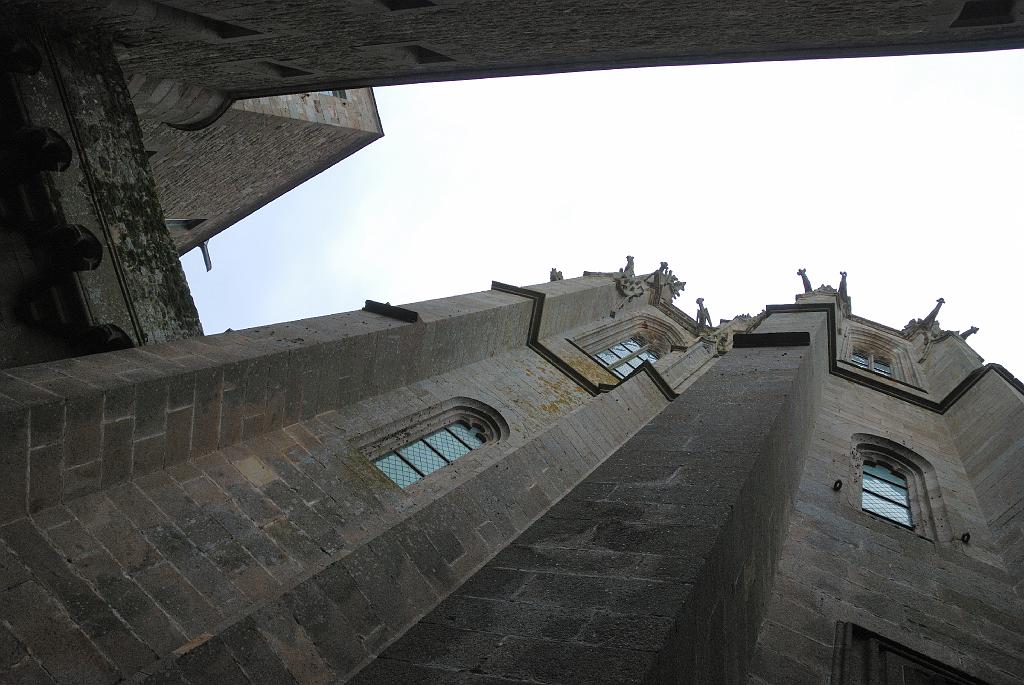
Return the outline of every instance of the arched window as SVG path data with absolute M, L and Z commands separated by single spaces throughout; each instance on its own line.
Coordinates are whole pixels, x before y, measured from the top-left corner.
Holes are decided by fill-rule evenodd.
M 915 365 L 910 342 L 895 334 L 875 329 L 857 322 L 848 322 L 837 355 L 840 362 L 901 383 L 919 386 L 921 382 Z
M 910 504 L 907 478 L 883 464 L 865 461 L 863 465 L 862 498 L 862 508 L 865 510 L 907 527 L 913 528 L 913 517 Z
M 376 473 L 382 474 L 399 487 L 405 488 L 423 479 L 435 471 L 456 461 L 475 449 L 498 442 L 509 435 L 509 426 L 497 411 L 484 403 L 465 397 L 455 397 L 427 409 L 380 426 L 352 440 L 353 445 L 365 455 L 375 468 Z
M 398 448 L 375 460 L 375 466 L 402 488 L 416 482 L 436 470 L 453 462 L 471 451 L 485 444 L 488 440 L 487 432 L 482 424 L 475 424 L 469 421 L 457 421 L 431 433 L 420 439 Z
M 676 348 L 685 349 L 697 339 L 675 323 L 647 314 L 640 314 L 627 319 L 618 319 L 611 323 L 606 323 L 589 332 L 568 341 L 618 378 L 625 378 L 645 361 L 654 362 Z
M 853 446 L 850 466 L 855 487 L 850 487 L 847 497 L 850 505 L 913 531 L 920 536 L 948 543 L 952 538 L 935 469 L 928 460 L 905 446 L 883 437 L 864 433 L 853 434 Z
M 660 357 L 651 347 L 647 339 L 641 335 L 636 335 L 595 354 L 596 358 L 607 368 L 619 378 L 625 378 L 645 361 L 654 362 Z
M 889 378 L 893 378 L 893 366 L 891 360 L 886 356 L 875 353 L 864 348 L 855 348 L 851 354 L 850 361 L 855 365 L 861 368 L 873 371 Z

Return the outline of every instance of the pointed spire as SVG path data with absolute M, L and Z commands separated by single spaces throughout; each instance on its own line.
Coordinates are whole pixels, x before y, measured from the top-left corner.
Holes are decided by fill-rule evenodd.
M 970 328 L 964 331 L 959 334 L 962 339 L 966 340 L 970 336 L 978 332 L 979 328 L 975 326 L 971 326 Z
M 804 293 L 811 293 L 813 289 L 805 268 L 799 268 L 797 273 L 802 279 L 803 289 L 804 287 Z
M 943 297 L 936 300 L 937 304 L 924 320 L 921 323 L 921 327 L 927 330 L 930 330 L 935 321 L 938 313 L 945 301 Z
M 660 294 L 662 288 L 668 286 L 672 300 L 679 296 L 685 288 L 686 283 L 680 280 L 669 267 L 668 262 L 662 261 L 658 270 L 649 277 L 646 282 L 650 283 L 653 277 L 653 284 Z

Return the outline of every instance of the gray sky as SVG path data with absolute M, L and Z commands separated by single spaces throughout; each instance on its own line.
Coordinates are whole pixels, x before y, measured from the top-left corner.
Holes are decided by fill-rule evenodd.
M 198 249 L 182 259 L 207 334 L 356 309 L 368 298 L 398 304 L 487 289 L 493 279 L 524 286 L 545 281 L 553 265 L 572 278 L 587 270 L 616 270 L 633 253 L 638 271 L 652 271 L 663 259 L 688 286 L 675 305 L 695 315 L 695 297 L 703 296 L 714 319 L 757 313 L 767 304 L 792 302 L 801 285 L 795 269 L 806 266 L 813 283 L 838 286 L 839 270 L 847 270 L 854 313 L 897 328 L 928 313 L 939 295 L 947 300 L 939 318 L 944 329 L 981 328 L 970 342 L 982 356 L 1024 376 L 1024 354 L 1014 342 L 1022 327 L 1015 306 L 1024 220 L 1020 167 L 1024 154 L 1024 50 L 954 55 L 655 68 L 391 87 L 375 90 L 386 136 L 212 239 L 213 272 L 205 273 Z

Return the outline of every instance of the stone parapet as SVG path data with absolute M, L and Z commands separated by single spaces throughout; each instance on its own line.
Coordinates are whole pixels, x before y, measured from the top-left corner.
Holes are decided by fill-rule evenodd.
M 407 325 L 373 314 L 356 312 L 25 367 L 0 372 L 0 419 L 3 423 L 5 468 L 1 510 L 4 521 L 188 460 L 342 406 L 523 345 L 531 304 L 515 296 L 487 292 L 421 304 L 423 324 Z
M 666 405 L 672 389 L 653 366 L 596 390 L 581 386 L 564 361 L 539 354 L 528 345 L 544 321 L 540 298 L 495 290 L 402 306 L 412 323 L 361 311 L 0 371 L 3 470 L 0 555 L 11 583 L 0 591 L 0 615 L 23 654 L 7 671 L 19 679 L 36 672 L 79 673 L 98 683 L 124 679 L 255 680 L 273 675 L 301 682 L 344 679 L 405 631 L 530 524 Z M 504 426 L 493 441 L 403 490 L 374 466 L 375 447 L 392 434 L 404 437 L 420 418 L 458 404 L 487 407 Z M 571 338 L 608 327 L 608 315 L 587 322 L 572 314 L 571 299 L 616 304 L 608 279 L 589 278 L 554 291 L 562 312 L 548 330 Z M 708 367 L 709 352 L 699 345 L 665 360 L 677 381 Z M 661 317 L 653 307 L 639 303 L 620 310 L 623 316 Z M 40 607 L 35 623 L 19 617 L 29 603 Z

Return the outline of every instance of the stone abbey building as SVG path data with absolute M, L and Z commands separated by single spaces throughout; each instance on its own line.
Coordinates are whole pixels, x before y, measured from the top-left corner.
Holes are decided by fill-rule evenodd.
M 711 326 L 703 304 L 696 321 L 671 303 L 683 286 L 667 268 L 636 276 L 627 268 L 522 288 L 496 283 L 487 291 L 396 307 L 369 302 L 365 310 L 11 369 L 0 374 L 3 492 L 0 498 L 0 669 L 6 682 L 77 683 L 663 683 L 1020 683 L 1024 676 L 1024 545 L 1022 539 L 1024 400 L 1021 384 L 998 365 L 984 365 L 959 333 L 941 330 L 935 311 L 899 330 L 854 315 L 845 285 L 810 289 L 789 303 Z
M 396 307 L 367 301 L 365 310 L 204 337 L 177 255 L 319 168 L 315 162 L 281 154 L 282 177 L 213 175 L 238 131 L 253 131 L 252 142 L 280 148 L 275 115 L 336 158 L 380 135 L 370 93 L 340 109 L 337 93 L 375 85 L 605 67 L 1017 48 L 1024 39 L 1016 0 L 683 3 L 604 0 L 299 0 L 295 2 L 166 0 L 7 0 L 0 3 L 0 571 L 0 683 L 502 683 L 1007 684 L 1024 682 L 1024 387 L 1001 366 L 983 363 L 960 333 L 941 329 L 937 308 L 899 330 L 854 315 L 844 276 L 837 289 L 805 283 L 795 301 L 715 324 L 700 298 L 696 319 L 672 305 L 685 286 L 669 270 L 597 272 L 523 288 L 496 283 L 487 291 Z

